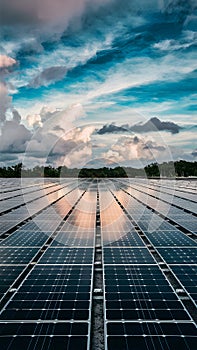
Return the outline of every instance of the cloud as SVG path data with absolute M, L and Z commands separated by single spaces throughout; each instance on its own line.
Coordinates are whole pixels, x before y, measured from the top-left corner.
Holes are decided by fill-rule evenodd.
M 96 128 L 92 126 L 80 127 L 79 128 L 73 127 L 73 121 L 77 119 L 79 116 L 83 116 L 84 112 L 83 107 L 79 104 L 75 104 L 64 110 L 57 110 L 55 107 L 51 108 L 46 106 L 42 107 L 39 114 L 29 115 L 26 117 L 26 121 L 32 129 L 32 133 L 31 138 L 28 142 L 24 154 L 24 164 L 29 164 L 29 159 L 38 159 L 38 162 L 42 161 L 42 163 L 49 163 L 58 166 L 64 164 L 71 167 L 76 166 L 82 162 L 92 153 L 91 136 Z
M 4 69 L 9 68 L 16 64 L 16 60 L 8 56 L 4 55 L 0 55 L 0 69 Z
M 94 127 L 90 126 L 86 127 L 80 128 L 75 128 L 71 129 L 68 133 L 65 133 L 59 136 L 51 132 L 44 132 L 42 128 L 38 129 L 36 133 L 32 137 L 27 146 L 26 151 L 26 158 L 32 157 L 44 159 L 46 163 L 51 163 L 56 166 L 63 165 L 63 164 L 69 167 L 76 167 L 83 163 L 87 161 L 92 153 L 91 136 L 94 130 Z
M 169 131 L 173 134 L 174 134 L 178 133 L 181 129 L 182 128 L 178 125 L 174 123 L 169 121 L 165 122 L 161 121 L 158 118 L 154 117 L 143 124 L 136 124 L 132 126 L 129 126 L 128 124 L 120 126 L 116 126 L 114 123 L 110 124 L 105 124 L 101 129 L 97 130 L 97 134 L 103 135 L 109 133 L 117 133 L 132 132 L 143 133 L 150 132 L 165 131 Z
M 35 130 L 37 127 L 41 127 L 42 125 L 41 116 L 38 114 L 35 114 L 31 115 L 27 115 L 26 120 L 27 122 L 29 127 L 33 127 Z
M 37 159 L 39 163 L 41 162 L 46 163 L 50 161 L 57 165 L 64 161 L 72 167 L 72 164 L 76 161 L 80 162 L 85 159 L 85 154 L 91 154 L 92 150 L 92 147 L 90 142 L 94 127 L 77 128 L 73 129 L 72 121 L 80 115 L 83 115 L 83 109 L 80 104 L 76 104 L 63 111 L 60 111 L 55 108 L 43 106 L 39 114 L 32 115 L 28 115 L 25 122 L 31 127 L 31 131 L 26 128 L 25 125 L 21 124 L 21 117 L 19 113 L 16 109 L 12 108 L 12 120 L 3 120 L 0 138 L 0 150 L 2 154 L 18 155 L 16 157 L 23 153 L 24 159 L 23 158 L 24 164 L 29 163 L 29 159 Z M 12 158 L 7 159 L 8 161 Z
M 60 110 L 52 106 L 43 106 L 38 114 L 28 114 L 25 119 L 29 127 L 35 129 L 35 130 L 38 128 L 43 127 L 46 129 L 47 126 L 49 132 L 52 128 L 55 132 L 56 131 L 60 130 L 61 126 L 58 130 L 58 125 L 55 125 L 53 128 L 47 125 L 46 123 L 48 121 L 54 118 L 54 122 L 60 113 Z
M 196 0 L 186 0 L 188 1 L 180 0 L 170 0 L 168 1 L 164 1 L 163 4 L 163 10 L 165 14 L 169 16 L 175 20 L 180 23 L 184 23 L 184 22 L 187 18 L 189 16 L 196 10 Z
M 63 109 L 63 110 L 50 105 L 51 106 L 43 106 L 39 112 L 40 113 L 34 114 L 28 114 L 26 118 L 25 118 L 27 123 L 29 127 L 36 129 L 41 126 L 45 132 L 49 132 L 53 130 L 54 132 L 69 131 L 72 127 L 73 129 L 73 122 L 77 120 L 78 118 L 82 118 L 85 116 L 85 112 L 83 107 L 80 103 L 76 103 L 76 104 L 71 105 L 67 108 Z
M 20 124 L 14 120 L 10 120 L 12 121 L 5 121 L 3 125 L 1 130 L 0 143 L 0 151 L 3 153 L 21 153 L 25 152 L 27 144 L 27 143 L 31 138 L 32 134 L 31 133 L 24 125 Z
M 138 133 L 145 132 L 164 131 L 169 131 L 174 134 L 175 134 L 179 132 L 181 128 L 180 126 L 172 122 L 168 121 L 164 122 L 155 117 L 154 117 L 150 119 L 150 120 L 143 124 L 139 125 L 135 125 L 130 127 L 130 130 L 134 132 L 140 132 Z
M 0 122 L 4 122 L 6 119 L 6 112 L 11 106 L 12 101 L 12 97 L 8 95 L 8 90 L 6 84 L 4 82 L 0 82 Z
M 7 153 L 1 153 L 0 156 L 0 162 L 4 163 L 11 162 L 12 166 L 13 165 L 13 161 L 17 161 L 18 160 L 18 156 L 13 154 Z
M 45 69 L 34 78 L 28 85 L 29 87 L 38 88 L 41 86 L 47 86 L 52 83 L 56 82 L 63 79 L 65 76 L 67 72 L 67 68 L 63 66 L 53 66 L 55 67 L 50 67 Z
M 172 39 L 166 39 L 153 44 L 153 48 L 158 49 L 161 51 L 170 51 L 183 50 L 191 48 L 192 46 L 196 46 L 197 42 L 197 33 L 192 31 L 185 31 L 178 40 Z
M 88 5 L 91 7 L 98 7 L 109 2 L 109 0 L 55 0 L 57 1 L 51 0 L 33 1 L 21 0 L 9 1 L 0 0 L 0 4 L 2 15 L 2 19 L 4 24 L 13 24 L 20 23 L 27 24 L 31 23 L 38 24 L 42 22 L 56 21 L 60 21 L 64 19 L 65 25 L 68 25 L 69 21 L 76 17 L 81 16 L 84 12 Z
M 192 14 L 192 15 L 187 16 L 187 17 L 184 23 L 184 28 L 188 30 L 195 31 L 197 30 L 197 16 Z
M 128 128 L 121 126 L 117 126 L 113 123 L 109 124 L 105 124 L 101 129 L 97 130 L 97 134 L 102 135 L 106 134 L 107 133 L 117 133 L 128 132 Z
M 116 143 L 112 145 L 111 149 L 103 154 L 103 158 L 109 161 L 107 162 L 123 163 L 128 161 L 137 160 L 147 160 L 152 161 L 159 158 L 162 152 L 165 152 L 166 148 L 162 145 L 157 143 L 152 140 L 148 139 L 140 138 L 137 136 L 131 137 L 122 137 L 118 139 Z
M 119 164 L 122 166 L 132 166 L 141 167 L 147 164 L 155 162 L 159 163 L 178 160 L 183 159 L 188 160 L 192 160 L 192 157 L 182 149 L 179 147 L 169 146 L 161 140 L 154 140 L 153 138 L 149 138 L 140 136 L 121 136 L 109 149 L 109 150 L 103 153 L 102 156 L 108 164 L 114 163 Z
M 17 110 L 15 109 L 13 109 L 12 112 L 13 117 L 13 121 L 14 121 L 19 124 L 20 124 L 21 120 L 21 116 Z
M 5 77 L 8 76 L 9 72 L 9 68 L 13 67 L 16 63 L 16 61 L 12 58 L 8 56 L 4 55 L 0 55 L 0 80 L 1 78 L 0 85 L 0 122 L 4 122 L 6 119 L 6 114 L 7 110 L 11 107 L 12 99 L 12 98 L 9 94 L 6 82 L 5 81 Z

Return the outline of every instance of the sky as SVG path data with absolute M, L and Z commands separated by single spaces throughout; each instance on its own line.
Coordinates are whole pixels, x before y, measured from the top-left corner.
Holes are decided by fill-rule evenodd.
M 22 162 L 27 167 L 42 165 L 77 167 L 95 166 L 128 166 L 141 167 L 149 163 L 183 159 L 191 161 L 197 160 L 196 132 L 197 128 L 196 100 L 197 54 L 197 0 L 34 0 L 0 0 L 1 13 L 0 70 L 0 166 L 7 166 Z

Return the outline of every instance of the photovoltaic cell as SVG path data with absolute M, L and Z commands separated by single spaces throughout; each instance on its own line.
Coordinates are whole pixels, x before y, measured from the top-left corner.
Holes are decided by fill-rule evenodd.
M 188 247 L 190 248 L 158 248 L 158 250 L 161 255 L 165 260 L 168 264 L 197 264 L 197 248 L 193 248 Z

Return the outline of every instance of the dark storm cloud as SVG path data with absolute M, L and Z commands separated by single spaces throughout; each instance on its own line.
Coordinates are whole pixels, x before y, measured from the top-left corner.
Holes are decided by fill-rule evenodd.
M 175 134 L 179 132 L 181 128 L 180 126 L 172 122 L 168 121 L 164 122 L 155 117 L 154 117 L 150 119 L 150 120 L 143 124 L 131 126 L 130 129 L 131 131 L 141 133 L 151 132 L 158 131 L 168 131 L 172 133 L 173 134 Z
M 161 151 L 159 152 L 165 151 L 165 147 L 160 145 L 157 145 L 151 141 L 147 141 L 146 144 L 141 148 L 144 150 L 152 150 L 150 149 L 154 150 Z
M 121 126 L 117 126 L 113 123 L 109 124 L 107 124 L 102 127 L 102 128 L 97 131 L 97 134 L 103 135 L 107 133 L 118 133 L 127 132 L 128 130 L 128 128 Z
M 178 125 L 174 123 L 169 121 L 165 122 L 161 121 L 158 118 L 154 117 L 150 119 L 150 120 L 143 124 L 136 124 L 132 126 L 127 125 L 117 126 L 114 124 L 108 124 L 104 125 L 101 129 L 97 130 L 97 134 L 104 135 L 102 134 L 113 133 L 122 133 L 131 131 L 132 132 L 143 133 L 159 131 L 168 131 L 174 134 L 178 133 L 181 129 L 182 128 Z

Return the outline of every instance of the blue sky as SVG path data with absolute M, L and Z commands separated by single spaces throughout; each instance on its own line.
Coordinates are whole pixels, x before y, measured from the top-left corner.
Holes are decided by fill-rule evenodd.
M 197 0 L 167 0 L 125 0 L 121 1 L 113 0 L 59 0 L 55 2 L 50 0 L 42 0 L 38 2 L 16 0 L 14 6 L 11 0 L 1 3 L 4 15 L 4 20 L 1 26 L 1 50 L 0 61 L 1 91 L 1 134 L 0 138 L 1 164 L 9 164 L 22 160 L 27 166 L 50 163 L 55 165 L 82 166 L 95 159 L 105 159 L 105 163 L 111 165 L 115 164 L 139 166 L 148 162 L 178 159 L 195 160 L 197 120 L 196 114 L 197 34 Z M 181 127 L 176 134 L 167 129 L 136 133 L 130 130 L 125 132 L 109 132 L 101 135 L 97 132 L 103 125 L 115 123 L 116 126 L 142 124 L 155 117 L 162 122 L 172 122 Z

